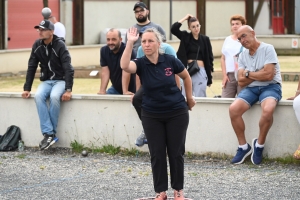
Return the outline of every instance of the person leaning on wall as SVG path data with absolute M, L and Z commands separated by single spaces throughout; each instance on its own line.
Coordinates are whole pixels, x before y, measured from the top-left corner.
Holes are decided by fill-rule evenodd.
M 238 85 L 238 81 L 236 80 L 237 68 L 238 62 L 237 64 L 238 55 L 245 49 L 238 40 L 237 37 L 238 28 L 246 24 L 246 21 L 244 17 L 240 15 L 234 15 L 230 18 L 230 22 L 232 35 L 228 36 L 225 40 L 222 47 L 221 66 L 223 76 L 222 85 L 222 98 L 235 98 L 236 95 L 240 92 L 242 88 Z
M 38 65 L 40 62 L 41 70 L 41 76 L 40 78 L 41 82 L 38 87 L 34 97 L 40 122 L 41 132 L 44 138 L 39 145 L 40 149 L 43 150 L 48 148 L 58 141 L 57 135 L 57 127 L 60 111 L 60 107 L 61 101 L 69 101 L 72 96 L 72 91 L 74 75 L 74 70 L 71 64 L 71 56 L 62 38 L 58 37 L 54 34 L 54 24 L 48 20 L 42 20 L 40 24 L 34 27 L 39 32 L 39 39 L 34 42 L 28 63 L 28 67 L 26 77 L 26 81 L 24 85 L 24 90 L 21 96 L 25 99 L 29 99 L 32 85 Z M 47 100 L 49 98 L 49 105 L 48 107 Z
M 293 100 L 293 106 L 296 117 L 299 124 L 300 124 L 300 94 L 299 96 L 300 92 L 300 81 L 299 79 L 297 90 L 295 92 L 295 96 L 293 97 L 288 98 L 287 100 Z M 298 160 L 300 160 L 300 144 L 294 153 L 293 156 L 293 157 Z
M 267 135 L 273 123 L 273 115 L 278 103 L 282 97 L 282 91 L 281 86 L 282 82 L 279 62 L 274 47 L 271 45 L 257 40 L 255 32 L 249 25 L 243 25 L 238 30 L 238 39 L 246 50 L 245 50 L 239 55 L 238 64 L 238 83 L 243 88 L 229 108 L 229 113 L 232 126 L 238 141 L 238 147 L 237 152 L 231 162 L 233 164 L 240 164 L 244 162 L 245 158 L 251 155 L 251 159 L 252 163 L 257 165 L 261 163 L 263 159 L 263 151 Z M 259 131 L 258 138 L 254 138 L 252 141 L 252 147 L 247 143 L 245 135 L 245 124 L 243 118 L 243 114 L 253 106 L 257 101 L 260 102 L 262 113 L 259 122 Z

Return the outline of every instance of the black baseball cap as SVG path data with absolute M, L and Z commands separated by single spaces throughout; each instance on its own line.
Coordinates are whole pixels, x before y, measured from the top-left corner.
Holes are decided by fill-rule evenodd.
M 33 27 L 36 29 L 41 28 L 47 30 L 54 30 L 54 25 L 51 21 L 47 20 L 42 20 L 44 21 L 41 21 L 39 25 Z
M 140 7 L 148 10 L 148 8 L 146 4 L 142 2 L 138 2 L 134 5 L 134 9 L 132 10 L 134 10 L 138 7 Z

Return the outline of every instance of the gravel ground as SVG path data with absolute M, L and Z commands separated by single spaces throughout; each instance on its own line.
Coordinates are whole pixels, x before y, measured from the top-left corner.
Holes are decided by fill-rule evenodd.
M 143 197 L 154 196 L 152 181 L 151 167 L 148 156 L 134 157 L 129 157 L 113 156 L 102 154 L 90 154 L 86 157 L 72 153 L 70 149 L 58 148 L 53 148 L 42 152 L 32 148 L 26 148 L 24 152 L 0 152 L 0 199 L 4 200 L 9 199 L 89 199 L 122 200 L 131 200 Z M 241 165 L 231 165 L 229 160 L 199 158 L 197 159 L 186 159 L 185 166 L 185 197 L 196 200 L 205 199 L 300 199 L 300 193 L 299 187 L 300 181 L 299 165 L 285 165 L 274 163 L 262 164 L 256 167 L 249 161 Z M 167 192 L 172 196 L 172 189 Z

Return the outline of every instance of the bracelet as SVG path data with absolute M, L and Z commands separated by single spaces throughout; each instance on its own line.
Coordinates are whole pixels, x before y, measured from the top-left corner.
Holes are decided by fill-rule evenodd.
M 300 90 L 297 90 L 294 92 L 299 93 L 300 93 Z

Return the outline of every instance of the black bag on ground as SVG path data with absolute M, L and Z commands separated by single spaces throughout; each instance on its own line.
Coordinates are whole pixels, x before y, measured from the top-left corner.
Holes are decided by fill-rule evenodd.
M 198 72 L 199 70 L 200 72 L 200 67 L 198 65 L 197 61 L 200 47 L 198 45 L 197 56 L 196 54 L 196 59 L 190 63 L 187 64 L 187 70 L 190 76 L 192 76 Z
M 19 126 L 11 125 L 7 130 L 5 134 L 0 138 L 0 151 L 12 151 L 17 149 L 18 147 L 18 143 L 20 139 L 21 141 L 21 135 Z

